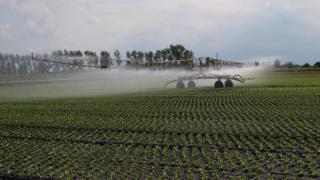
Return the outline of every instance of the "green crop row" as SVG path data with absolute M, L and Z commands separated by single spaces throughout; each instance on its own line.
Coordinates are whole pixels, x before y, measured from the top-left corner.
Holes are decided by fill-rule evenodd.
M 256 177 L 291 178 L 295 177 L 310 178 L 317 178 L 320 174 L 320 87 L 275 88 L 265 87 L 242 87 L 231 90 L 200 89 L 175 91 L 170 90 L 143 94 L 89 98 L 74 98 L 54 100 L 14 102 L 6 102 L 0 103 L 0 177 L 41 177 L 56 178 L 81 177 L 85 178 L 100 177 L 112 177 L 125 179 L 132 178 L 150 179 L 162 177 L 167 178 L 195 179 Z

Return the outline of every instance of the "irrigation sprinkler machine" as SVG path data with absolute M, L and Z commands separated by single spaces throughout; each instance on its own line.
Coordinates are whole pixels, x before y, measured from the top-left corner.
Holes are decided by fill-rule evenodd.
M 239 75 L 222 75 L 206 73 L 201 73 L 197 74 L 189 76 L 182 76 L 177 79 L 167 82 L 164 86 L 165 89 L 169 84 L 176 83 L 176 88 L 179 89 L 190 88 L 194 88 L 197 86 L 196 85 L 195 81 L 198 80 L 211 80 L 209 79 L 216 80 L 213 87 L 218 88 L 233 88 L 234 84 L 233 85 L 233 81 L 237 81 L 243 83 L 245 82 L 245 78 L 243 76 Z M 224 79 L 224 84 L 223 82 Z
M 197 74 L 192 75 L 188 76 L 181 76 L 174 80 L 170 81 L 165 84 L 163 88 L 166 88 L 169 84 L 176 83 L 176 89 L 193 88 L 197 87 L 196 86 L 195 80 L 216 80 L 214 84 L 214 88 L 233 88 L 233 81 L 237 81 L 243 83 L 247 80 L 251 80 L 249 78 L 245 78 L 240 75 L 223 75 L 208 73 L 208 71 L 204 71 Z M 73 62 L 63 62 L 55 60 L 51 60 L 48 58 L 40 58 L 36 56 L 33 52 L 31 55 L 31 60 L 43 62 L 47 62 L 51 63 L 67 65 L 73 66 L 77 66 L 90 68 L 105 69 L 110 68 L 110 62 L 111 58 L 107 59 L 101 59 L 100 65 L 94 65 L 78 64 L 76 60 L 85 60 L 85 58 L 80 58 L 78 57 L 74 58 L 72 57 L 67 60 L 73 60 Z M 215 68 L 220 67 L 225 64 L 229 65 L 233 65 L 236 67 L 242 67 L 243 64 L 229 61 L 223 61 L 218 59 L 211 59 L 206 58 L 206 62 L 204 67 L 208 68 L 210 65 L 214 65 Z M 194 65 L 193 63 L 194 59 L 187 59 L 183 60 L 178 60 L 159 62 L 153 64 L 166 64 L 179 63 L 184 62 L 189 63 L 190 67 L 188 70 L 194 69 Z M 120 60 L 123 61 L 130 61 L 128 60 Z M 255 66 L 260 65 L 256 63 Z M 223 81 L 221 81 L 224 80 L 224 84 Z

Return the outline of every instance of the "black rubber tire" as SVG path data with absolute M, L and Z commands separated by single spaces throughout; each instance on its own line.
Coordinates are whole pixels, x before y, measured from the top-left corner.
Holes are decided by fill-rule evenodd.
M 224 86 L 221 80 L 219 80 L 215 82 L 215 88 L 223 88 Z
M 188 88 L 195 88 L 196 87 L 196 83 L 194 81 L 190 80 L 187 85 Z
M 178 81 L 176 85 L 176 88 L 179 89 L 184 89 L 185 87 L 184 83 L 182 82 L 184 81 Z
M 233 86 L 233 82 L 229 79 L 228 78 L 225 82 L 225 87 L 228 88 L 232 88 Z

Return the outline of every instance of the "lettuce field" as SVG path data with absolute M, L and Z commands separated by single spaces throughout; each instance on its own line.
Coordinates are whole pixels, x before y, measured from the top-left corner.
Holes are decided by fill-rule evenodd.
M 251 86 L 237 87 L 229 90 L 208 88 L 198 88 L 190 90 L 163 90 L 141 93 L 135 93 L 123 95 L 41 100 L 19 101 L 8 101 L 0 102 L 0 178 L 48 178 L 52 179 L 71 178 L 159 179 L 209 179 L 234 178 L 234 179 L 259 177 L 263 179 L 292 178 L 296 177 L 304 179 L 320 178 L 320 87 L 317 76 L 314 85 L 282 85 Z

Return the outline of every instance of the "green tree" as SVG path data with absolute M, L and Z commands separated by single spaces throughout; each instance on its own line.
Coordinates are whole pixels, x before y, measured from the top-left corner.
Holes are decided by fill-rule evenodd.
M 85 56 L 90 57 L 96 57 L 97 55 L 95 54 L 97 53 L 92 51 L 86 50 L 84 53 Z M 104 52 L 104 51 L 103 50 L 103 52 Z
M 127 65 L 131 64 L 132 60 L 132 57 L 130 51 L 127 51 L 126 54 L 128 61 L 126 62 L 126 66 Z
M 25 57 L 23 55 L 22 57 L 18 57 L 20 58 L 19 61 L 19 65 L 18 63 L 19 67 L 19 73 L 20 75 L 24 75 L 28 73 L 28 65 L 27 63 L 29 62 L 27 62 Z
M 313 66 L 313 67 L 318 68 L 320 67 L 320 62 L 316 62 Z
M 151 64 L 153 61 L 153 59 L 154 55 L 152 51 L 148 51 L 150 52 L 145 52 L 145 58 L 147 63 Z
M 131 60 L 131 54 L 128 50 L 126 53 L 126 55 L 128 60 Z
M 78 49 L 75 53 L 75 56 L 82 57 L 83 55 L 81 51 L 79 50 Z
M 70 55 L 68 56 L 72 56 L 70 57 L 75 56 L 75 52 L 71 50 L 70 50 L 68 54 Z
M 100 56 L 100 62 L 101 68 L 110 68 L 111 62 L 110 53 L 106 51 L 101 51 Z
M 63 51 L 63 55 L 65 56 L 69 56 L 69 51 L 65 49 Z
M 189 50 L 185 50 L 182 58 L 185 59 L 192 59 L 194 56 L 193 52 Z
M 143 63 L 144 55 L 145 54 L 141 51 L 138 51 L 137 54 L 137 59 L 139 64 L 142 63 Z
M 6 60 L 3 54 L 1 52 L 0 54 L 0 73 L 3 75 L 7 74 L 6 73 Z
M 177 45 L 170 45 L 170 50 L 171 56 L 173 59 L 174 60 L 182 60 L 184 58 L 184 54 L 186 50 L 187 49 L 183 46 L 179 44 Z
M 171 59 L 172 60 L 171 52 L 169 48 L 164 48 L 166 49 L 161 50 L 161 55 L 160 56 L 162 61 L 165 61 Z
M 288 61 L 290 62 L 288 62 L 283 65 L 282 66 L 282 67 L 291 68 L 298 68 L 301 66 L 297 64 L 293 64 L 295 63 Z
M 114 57 L 115 55 L 117 65 L 120 66 L 121 62 L 121 57 L 120 53 L 118 49 L 116 49 L 114 53 Z
M 295 65 L 293 63 L 289 61 L 289 62 L 286 63 L 282 66 L 284 67 L 291 68 Z
M 306 63 L 301 67 L 304 68 L 310 68 L 312 66 L 308 63 Z
M 138 52 L 135 50 L 134 49 L 131 53 L 131 58 L 133 61 L 133 63 L 137 64 L 138 62 Z
M 38 66 L 38 70 L 41 74 L 45 74 L 48 73 L 49 69 L 48 63 L 44 62 L 39 62 Z M 48 56 L 45 54 L 42 59 L 48 59 Z
M 54 51 L 50 54 L 53 54 L 51 55 L 56 57 L 63 56 L 64 55 L 62 50 L 57 50 L 55 51 Z
M 161 51 L 159 50 L 157 50 L 154 55 L 154 60 L 158 62 L 161 61 Z

